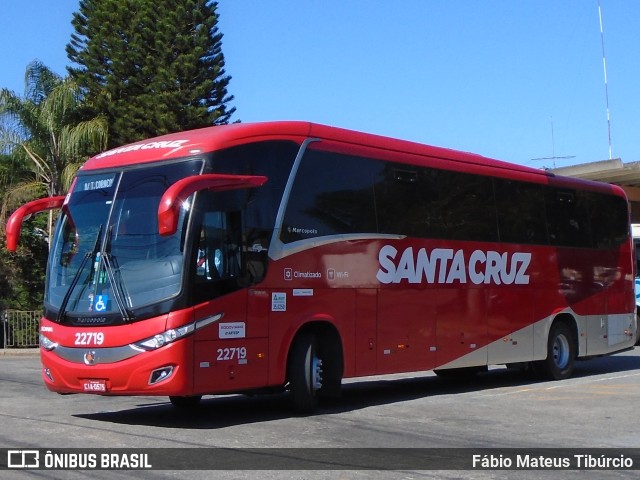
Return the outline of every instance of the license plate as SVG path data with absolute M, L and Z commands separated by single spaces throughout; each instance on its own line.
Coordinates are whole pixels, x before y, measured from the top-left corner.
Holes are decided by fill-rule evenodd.
M 96 393 L 106 392 L 107 390 L 106 380 L 99 379 L 97 380 L 84 380 L 82 383 L 82 387 L 84 392 L 98 392 Z

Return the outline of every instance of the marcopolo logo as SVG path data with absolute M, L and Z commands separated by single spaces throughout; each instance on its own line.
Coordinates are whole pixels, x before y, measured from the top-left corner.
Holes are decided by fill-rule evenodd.
M 379 268 L 375 277 L 383 284 L 400 283 L 404 281 L 411 283 L 451 284 L 456 282 L 462 284 L 470 283 L 475 284 L 516 285 L 529 284 L 529 276 L 527 272 L 531 259 L 531 252 L 502 253 L 494 251 L 475 250 L 467 257 L 463 250 L 439 248 L 434 249 L 429 252 L 423 247 L 414 252 L 414 247 L 408 247 L 401 253 L 394 247 L 386 244 L 379 252 Z

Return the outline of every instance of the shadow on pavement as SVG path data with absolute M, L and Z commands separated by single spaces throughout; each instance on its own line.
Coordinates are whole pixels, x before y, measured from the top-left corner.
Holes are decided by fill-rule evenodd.
M 143 425 L 168 428 L 214 429 L 231 426 L 277 420 L 294 416 L 288 404 L 288 396 L 284 393 L 268 395 L 235 395 L 204 397 L 199 406 L 189 409 L 178 409 L 172 406 L 168 399 L 141 404 L 135 408 L 126 410 L 75 415 L 76 417 L 101 422 L 132 425 Z M 502 368 L 494 368 L 473 378 L 454 380 L 437 377 L 430 373 L 418 374 L 409 378 L 384 378 L 350 381 L 343 386 L 342 397 L 320 406 L 315 416 L 326 415 L 357 410 L 373 406 L 397 403 L 422 398 L 542 383 L 524 372 Z M 599 358 L 577 362 L 573 378 L 578 378 L 636 370 L 640 370 L 640 356 L 634 354 Z

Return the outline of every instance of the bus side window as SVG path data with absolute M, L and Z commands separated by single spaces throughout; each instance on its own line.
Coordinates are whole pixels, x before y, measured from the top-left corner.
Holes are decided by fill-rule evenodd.
M 241 232 L 240 211 L 225 212 L 221 211 L 210 211 L 203 214 L 196 254 L 195 279 L 196 296 L 199 300 L 203 300 L 234 291 L 242 287 L 246 277 L 244 265 L 245 263 Z
M 200 242 L 198 250 L 197 271 L 197 276 L 206 278 L 208 280 L 217 280 L 232 276 L 234 269 L 229 266 L 233 261 L 233 254 L 234 246 L 231 242 L 226 228 L 227 220 L 225 212 L 205 212 L 202 227 L 200 234 Z
M 548 188 L 546 198 L 547 229 L 548 228 L 550 244 L 556 246 L 581 247 L 592 247 L 590 225 L 585 197 L 582 193 L 567 189 Z

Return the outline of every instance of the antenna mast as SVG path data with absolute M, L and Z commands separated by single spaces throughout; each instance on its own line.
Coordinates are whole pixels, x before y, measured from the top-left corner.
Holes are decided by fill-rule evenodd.
M 610 113 L 609 104 L 608 90 L 607 73 L 607 69 L 605 51 L 603 28 L 601 1 L 598 0 L 598 6 L 600 29 L 601 43 L 604 73 L 605 94 L 606 102 L 607 121 L 608 129 L 608 135 L 609 157 L 610 161 L 612 158 L 612 152 L 611 129 Z
M 553 118 L 551 118 L 551 129 L 552 151 L 552 156 L 548 157 L 540 157 L 531 159 L 531 161 L 552 160 L 554 170 L 556 167 L 556 159 L 568 159 L 575 158 L 575 156 L 556 156 L 555 151 L 554 127 L 553 122 Z

